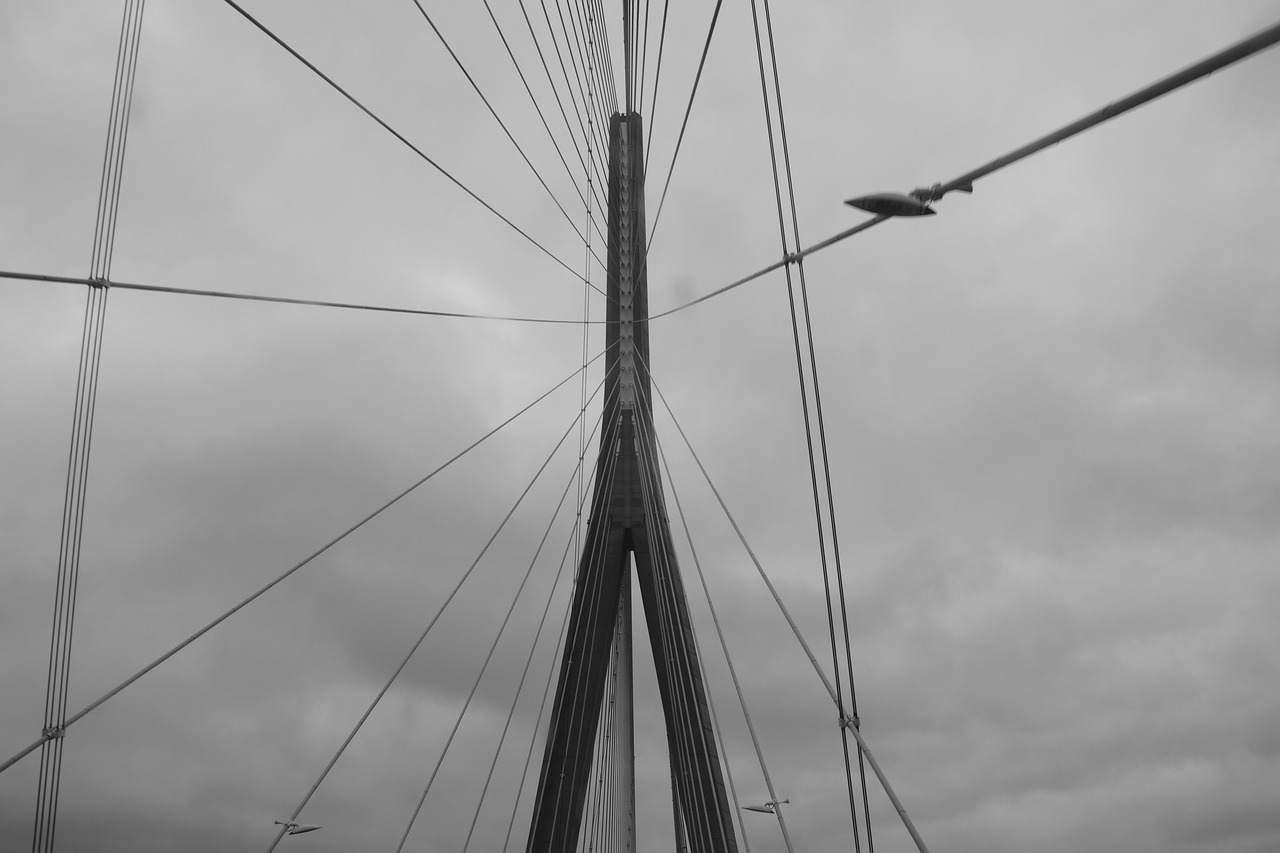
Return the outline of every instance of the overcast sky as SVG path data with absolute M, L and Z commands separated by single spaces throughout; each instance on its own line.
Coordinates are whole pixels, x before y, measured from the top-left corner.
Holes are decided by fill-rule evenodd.
M 892 221 L 813 257 L 807 267 L 850 609 L 862 729 L 932 850 L 1258 853 L 1280 850 L 1280 259 L 1273 206 L 1280 193 L 1280 54 L 1272 50 L 979 182 L 973 196 L 949 195 L 930 220 Z M 582 328 L 401 316 L 112 290 L 109 298 L 78 601 L 70 707 L 78 710 L 513 414 L 581 364 Z M 446 310 L 572 318 L 582 315 L 582 285 L 217 0 L 151 0 L 146 11 L 112 273 L 120 281 Z M 576 381 L 323 557 L 72 728 L 66 740 L 57 843 L 68 852 L 263 850 L 382 684 L 577 414 Z M 843 198 L 945 181 L 1280 19 L 1280 2 L 878 3 L 812 0 L 773 8 L 802 236 L 808 244 L 861 220 Z M 653 375 L 812 644 L 826 650 L 825 616 L 784 279 L 778 273 L 652 325 Z M 84 287 L 0 280 L 0 758 L 39 737 Z M 20 0 L 0 4 L 0 270 L 87 276 L 121 4 Z M 301 818 L 326 827 L 280 849 L 393 851 L 577 459 L 576 430 Z M 583 268 L 583 246 L 410 2 L 251 1 L 250 11 L 573 269 Z M 651 250 L 650 307 L 657 312 L 719 287 L 781 257 L 748 5 L 726 2 Z M 664 413 L 657 424 L 746 692 L 798 851 L 851 849 L 834 710 Z M 573 521 L 563 510 L 406 849 L 458 851 Z M 481 4 L 430 3 L 439 27 L 580 228 L 586 214 Z M 648 204 L 651 229 L 713 3 L 673 3 L 653 124 Z M 559 586 L 471 849 L 500 851 L 567 595 L 570 567 Z M 637 663 L 640 849 L 670 850 L 670 805 L 661 721 L 649 668 Z M 737 788 L 744 803 L 768 799 L 678 526 L 679 549 Z M 39 759 L 33 755 L 0 777 L 0 848 L 29 844 Z M 542 104 L 555 110 L 516 3 L 491 3 Z M 915 849 L 873 782 L 876 849 Z M 783 849 L 775 821 L 747 813 L 752 850 Z M 525 789 L 512 847 L 522 847 L 530 789 Z

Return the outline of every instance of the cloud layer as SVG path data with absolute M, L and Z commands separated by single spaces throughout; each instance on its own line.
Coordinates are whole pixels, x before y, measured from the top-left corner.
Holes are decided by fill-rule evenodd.
M 933 850 L 1260 852 L 1280 847 L 1273 792 L 1280 788 L 1280 537 L 1280 310 L 1272 201 L 1280 192 L 1280 118 L 1272 97 L 1280 58 L 1273 50 L 980 182 L 973 196 L 948 196 L 931 222 L 889 222 L 806 263 L 864 733 Z M 582 330 L 228 302 L 114 290 L 109 301 L 73 662 L 72 710 L 84 705 L 409 486 L 579 367 Z M 582 285 L 222 4 L 151 4 L 147 10 L 112 276 L 120 281 L 484 313 L 580 318 Z M 509 510 L 579 410 L 576 381 L 70 730 L 57 837 L 65 851 L 263 849 Z M 1279 19 L 1278 3 L 1218 5 L 798 4 L 773 10 L 801 234 L 810 243 L 858 221 L 842 198 L 945 181 Z M 652 325 L 654 376 L 826 669 L 830 655 L 785 281 L 776 274 Z M 71 285 L 0 283 L 0 590 L 0 740 L 5 758 L 38 736 L 83 293 Z M 119 18 L 103 4 L 60 2 L 0 10 L 0 270 L 85 275 Z M 577 461 L 576 428 L 302 816 L 326 829 L 288 842 L 317 850 L 394 848 Z M 583 245 L 410 4 L 262 3 L 251 11 L 557 257 L 581 268 Z M 727 3 L 655 233 L 649 269 L 651 309 L 665 310 L 775 261 L 781 253 L 748 7 Z M 797 845 L 815 851 L 852 843 L 834 710 L 666 417 L 657 417 L 664 449 Z M 573 485 L 406 849 L 459 850 L 573 523 Z M 464 4 L 431 12 L 579 229 L 586 213 L 484 11 Z M 471 847 L 501 849 L 570 584 L 571 549 Z M 647 204 L 652 227 L 712 8 L 673 6 L 653 125 Z M 670 799 L 659 710 L 643 637 L 637 639 L 638 808 L 642 850 L 670 849 Z M 737 789 L 744 803 L 768 799 L 679 528 L 675 532 Z M 34 809 L 36 760 L 0 775 L 0 847 L 26 845 Z M 887 801 L 870 779 L 877 850 L 913 849 Z M 541 73 L 517 8 L 493 4 L 523 68 Z M 752 849 L 782 850 L 775 822 L 745 814 Z M 528 786 L 511 843 L 522 845 Z

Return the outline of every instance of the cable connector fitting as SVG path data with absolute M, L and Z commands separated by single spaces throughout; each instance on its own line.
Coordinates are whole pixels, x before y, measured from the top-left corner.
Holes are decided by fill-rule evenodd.
M 908 194 L 926 205 L 939 200 L 949 192 L 956 191 L 967 193 L 973 193 L 973 182 L 968 182 L 950 187 L 944 191 L 942 183 L 936 183 L 927 188 L 916 188 Z
M 784 256 L 784 261 L 786 265 L 797 264 L 801 262 L 803 256 L 797 252 L 795 253 L 789 253 Z
M 65 734 L 65 726 L 50 726 L 42 730 L 42 736 L 45 741 L 62 738 Z
M 860 718 L 852 715 L 844 715 L 842 714 L 839 719 L 839 724 L 842 729 L 852 728 L 853 729 L 860 729 Z
M 92 277 L 87 281 L 90 287 L 102 289 L 110 289 L 110 281 L 105 278 L 99 277 Z
M 937 183 L 927 188 L 917 188 L 911 191 L 910 195 L 923 203 L 928 204 L 941 198 L 943 194 L 941 191 L 941 183 Z

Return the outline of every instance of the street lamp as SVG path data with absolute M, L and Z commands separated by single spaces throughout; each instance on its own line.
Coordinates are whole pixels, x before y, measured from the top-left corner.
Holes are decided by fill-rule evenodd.
M 885 192 L 866 195 L 846 200 L 845 204 L 877 215 L 890 216 L 904 216 L 908 217 L 934 215 L 936 212 L 926 204 L 913 196 L 899 193 Z
M 911 217 L 932 215 L 936 213 L 930 205 L 948 192 L 954 190 L 968 193 L 972 193 L 972 182 L 944 189 L 940 183 L 927 188 L 918 188 L 907 194 L 889 192 L 875 193 L 846 200 L 845 204 L 877 215 L 886 217 L 899 216 Z
M 291 835 L 301 834 L 317 830 L 322 827 L 318 825 L 306 824 L 299 824 L 295 822 L 287 822 L 277 820 L 273 822 L 284 827 L 284 834 Z
M 749 805 L 741 807 L 746 810 L 770 814 L 777 814 L 776 809 L 780 804 L 789 803 L 789 798 L 776 801 L 769 801 L 760 805 Z

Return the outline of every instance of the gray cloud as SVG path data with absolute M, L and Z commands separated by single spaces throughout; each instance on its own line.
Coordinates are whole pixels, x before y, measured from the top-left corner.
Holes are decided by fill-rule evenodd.
M 806 262 L 865 733 L 933 850 L 1267 851 L 1280 835 L 1270 793 L 1280 784 L 1277 541 L 1278 306 L 1272 230 L 1280 120 L 1271 106 L 1277 58 L 1272 51 L 947 197 L 933 222 L 887 224 Z M 71 706 L 76 710 L 434 468 L 576 368 L 583 343 L 574 327 L 527 327 L 213 301 L 115 290 L 110 297 L 79 602 Z M 222 6 L 152 5 L 147 11 L 113 275 L 123 281 L 489 313 L 580 317 L 581 285 Z M 228 850 L 267 845 L 271 820 L 287 816 L 574 417 L 576 382 L 72 729 L 67 745 L 58 841 L 63 850 Z M 857 222 L 844 197 L 943 181 L 1278 19 L 1276 2 L 1045 8 L 994 2 L 897 8 L 820 2 L 774 11 L 801 227 L 808 242 Z M 655 376 L 826 669 L 831 667 L 784 278 L 778 273 L 652 327 Z M 73 287 L 8 281 L 0 289 L 0 586 L 0 739 L 7 757 L 38 734 L 83 293 Z M 119 11 L 67 2 L 0 10 L 0 269 L 83 276 L 89 249 Z M 322 851 L 396 844 L 576 459 L 576 431 L 302 817 L 326 828 L 290 842 Z M 376 9 L 332 3 L 252 10 L 557 256 L 580 267 L 583 247 L 408 3 Z M 655 236 L 650 267 L 651 308 L 662 311 L 774 261 L 780 251 L 748 12 L 728 4 Z M 850 845 L 835 713 L 661 408 L 657 423 L 772 771 L 799 847 Z M 410 840 L 416 849 L 459 849 L 573 519 L 562 512 Z M 439 23 L 580 227 L 585 212 L 483 13 L 442 8 Z M 471 848 L 501 846 L 569 587 L 563 577 Z M 656 211 L 710 8 L 673 8 L 649 168 L 648 215 Z M 646 638 L 637 639 L 638 812 L 646 851 L 670 844 L 670 794 Z M 740 798 L 767 799 L 684 544 L 681 559 Z M 31 758 L 0 777 L 0 848 L 27 843 L 37 770 Z M 878 850 L 912 849 L 889 804 L 870 780 Z M 525 68 L 538 69 L 517 10 L 495 5 Z M 745 815 L 754 850 L 783 849 L 772 820 Z

